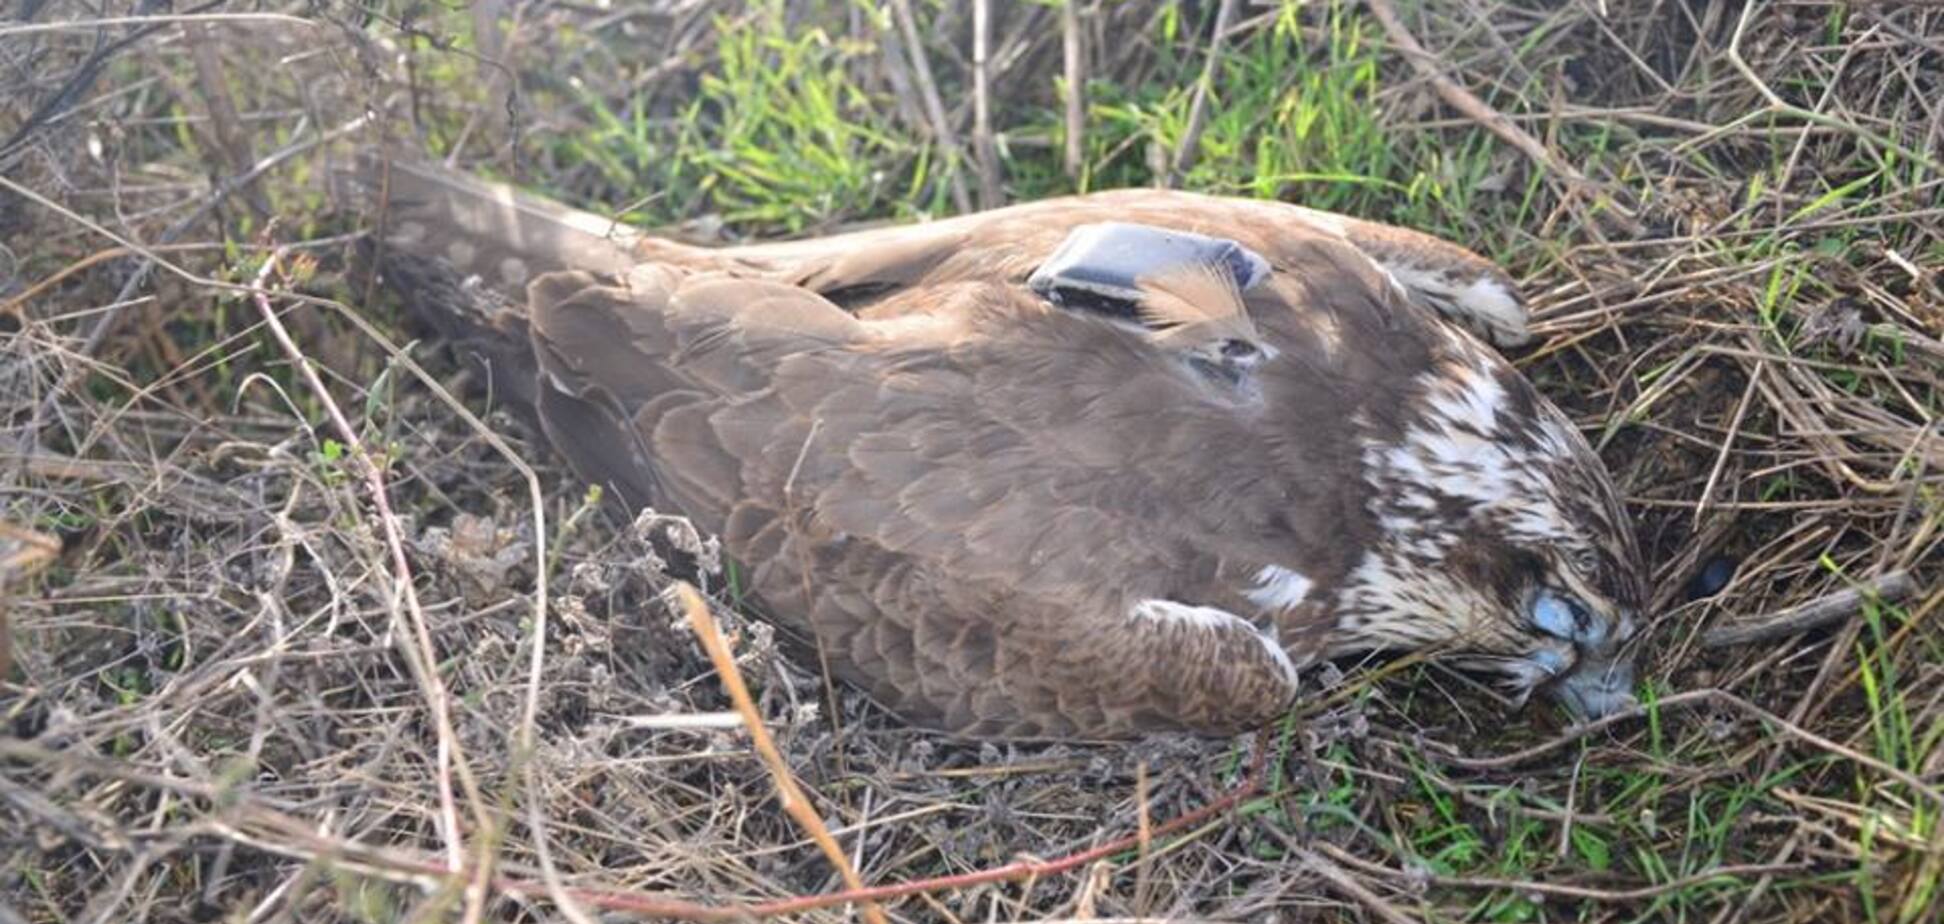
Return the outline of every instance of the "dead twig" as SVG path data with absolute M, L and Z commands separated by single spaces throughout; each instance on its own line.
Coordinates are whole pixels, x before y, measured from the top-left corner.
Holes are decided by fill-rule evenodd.
M 1177 146 L 1171 165 L 1170 185 L 1177 185 L 1193 163 L 1208 116 L 1208 101 L 1236 5 L 1235 0 L 1223 0 L 1218 10 L 1203 69 L 1197 81 L 1191 104 L 1187 127 Z
M 1710 688 L 1687 691 L 1572 727 L 1547 742 L 1510 753 L 1488 758 L 1474 758 L 1448 753 L 1438 755 L 1445 762 L 1470 769 L 1505 769 L 1521 765 L 1613 725 L 1643 717 L 1654 711 L 1710 703 L 1725 705 L 1756 719 L 1770 724 L 1788 736 L 1881 773 L 1940 805 L 1944 805 L 1944 792 L 1907 771 L 1836 741 L 1809 731 L 1726 690 Z
M 1065 92 L 1063 101 L 1065 134 L 1063 163 L 1066 174 L 1077 182 L 1081 178 L 1084 168 L 1084 138 L 1086 115 L 1086 65 L 1082 34 L 1077 6 L 1080 0 L 1063 0 L 1061 11 L 1063 70 Z
M 11 315 L 25 320 L 25 305 L 63 281 L 91 267 L 106 261 L 142 252 L 126 246 L 115 246 L 89 254 L 38 280 L 21 292 L 0 303 L 0 315 Z M 190 251 L 222 250 L 224 244 L 191 243 L 187 244 L 163 244 L 151 245 L 142 249 L 151 254 Z M 241 250 L 253 250 L 248 245 L 239 245 Z
M 1591 180 L 1574 167 L 1561 161 L 1539 141 L 1466 88 L 1442 72 L 1438 64 L 1438 58 L 1422 46 L 1402 20 L 1390 0 L 1366 0 L 1366 4 L 1384 29 L 1392 44 L 1400 51 L 1411 66 L 1446 103 L 1523 153 L 1542 168 L 1564 179 L 1575 188 L 1588 188 L 1594 186 Z
M 936 141 L 943 150 L 947 163 L 947 172 L 954 203 L 961 212 L 971 212 L 972 204 L 963 181 L 962 168 L 965 158 L 962 146 L 942 103 L 909 0 L 893 0 L 892 8 L 910 60 L 926 114 Z
M 1146 916 L 1150 900 L 1149 890 L 1148 861 L 1152 854 L 1152 822 L 1148 806 L 1149 790 L 1146 761 L 1140 761 L 1136 767 L 1135 804 L 1137 816 L 1136 838 L 1137 854 L 1134 907 L 1141 916 Z
M 999 171 L 998 154 L 991 126 L 988 56 L 990 25 L 990 0 L 973 0 L 973 54 L 975 166 L 979 183 L 979 206 L 984 209 L 996 208 L 1004 203 Z
M 1698 531 L 1706 513 L 1710 510 L 1715 492 L 1726 466 L 1732 448 L 1741 430 L 1758 388 L 1760 379 L 1767 367 L 1766 362 L 1758 362 L 1751 374 L 1722 441 L 1720 450 L 1696 503 L 1690 527 Z
M 1718 648 L 1784 638 L 1842 621 L 1857 613 L 1867 604 L 1889 602 L 1904 598 L 1915 592 L 1917 586 L 1907 571 L 1897 570 L 1880 575 L 1858 586 L 1849 588 L 1794 606 L 1755 620 L 1741 621 L 1712 629 L 1702 635 L 1700 643 L 1705 648 Z
M 213 824 L 212 831 L 239 844 L 308 862 L 325 861 L 387 880 L 430 885 L 456 875 L 471 875 L 396 851 L 329 834 L 315 822 L 260 804 L 252 796 L 193 779 L 136 770 L 119 761 L 46 748 L 36 743 L 0 738 L 0 757 L 42 764 L 58 764 L 130 783 L 231 806 L 230 820 Z M 594 887 L 564 887 L 564 894 L 588 906 L 655 917 L 696 921 L 734 921 L 799 914 L 822 908 L 895 899 L 1002 881 L 1015 881 L 1063 873 L 1139 846 L 1139 832 L 1054 860 L 1026 860 L 975 872 L 747 905 L 708 905 L 649 893 Z M 1269 748 L 1268 730 L 1258 735 L 1247 776 L 1221 798 L 1152 828 L 1148 837 L 1159 837 L 1201 823 L 1230 810 L 1256 794 L 1261 786 Z M 550 897 L 554 891 L 543 883 L 504 874 L 492 877 L 490 886 L 500 893 L 528 898 Z
M 704 648 L 716 670 L 723 687 L 730 697 L 756 750 L 768 769 L 781 805 L 823 852 L 851 891 L 865 891 L 863 881 L 803 790 L 770 735 L 706 601 L 691 585 L 679 581 L 674 587 L 674 593 L 688 619 L 690 627 Z M 871 924 L 889 924 L 876 904 L 865 903 L 862 913 Z
M 137 25 L 151 30 L 173 23 L 274 23 L 318 28 L 318 21 L 299 16 L 277 13 L 213 13 L 192 12 L 180 14 L 163 14 L 99 17 L 95 18 L 0 26 L 0 37 L 64 31 L 82 31 L 108 26 Z M 212 2 L 194 9 L 199 11 L 219 7 L 220 3 Z
M 279 266 L 286 251 L 280 247 L 265 261 L 252 286 L 252 298 L 264 322 L 287 357 L 326 412 L 365 483 L 380 522 L 380 532 L 391 555 L 395 599 L 409 618 L 407 629 L 416 644 L 403 647 L 423 689 L 438 732 L 438 765 L 441 812 L 450 869 L 458 870 L 464 866 L 461 832 L 450 777 L 456 771 L 480 832 L 494 829 L 468 761 L 459 745 L 450 714 L 450 698 L 437 667 L 438 660 L 417 594 L 397 516 L 393 513 L 385 478 L 363 443 L 358 429 L 350 423 L 307 357 L 297 345 L 271 305 L 266 284 L 271 273 Z M 481 837 L 482 845 L 492 839 Z
M 1335 862 L 1315 851 L 1298 848 L 1305 867 L 1331 885 L 1336 890 L 1357 903 L 1375 917 L 1391 924 L 1415 924 L 1415 919 L 1405 914 Z
M 749 909 L 756 916 L 794 914 L 817 908 L 868 901 L 881 901 L 915 894 L 965 888 L 991 882 L 1033 879 L 1060 874 L 1138 846 L 1143 836 L 1137 831 L 1097 847 L 1052 860 L 1027 860 L 976 872 L 874 887 L 859 892 L 807 897 L 763 904 Z M 1261 786 L 1268 750 L 1269 734 L 1266 730 L 1257 737 L 1254 756 L 1246 778 L 1223 797 L 1153 828 L 1146 836 L 1150 839 L 1166 835 L 1225 813 L 1255 795 Z

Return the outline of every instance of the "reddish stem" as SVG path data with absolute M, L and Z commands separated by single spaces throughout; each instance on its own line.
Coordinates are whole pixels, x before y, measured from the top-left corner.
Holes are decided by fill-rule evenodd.
M 1136 846 L 1141 835 L 1134 833 L 1074 854 L 1049 860 L 1026 860 L 978 871 L 816 895 L 799 896 L 751 905 L 707 905 L 626 891 L 581 887 L 564 890 L 574 899 L 609 910 L 624 910 L 657 917 L 698 921 L 743 920 L 792 914 L 833 906 L 892 900 L 915 894 L 965 888 L 986 883 L 1043 877 L 1062 873 Z M 1163 836 L 1226 812 L 1258 792 L 1269 747 L 1267 730 L 1257 738 L 1249 770 L 1243 781 L 1219 799 L 1155 827 L 1150 836 Z M 500 876 L 494 883 L 500 891 L 539 898 L 547 894 L 543 884 Z

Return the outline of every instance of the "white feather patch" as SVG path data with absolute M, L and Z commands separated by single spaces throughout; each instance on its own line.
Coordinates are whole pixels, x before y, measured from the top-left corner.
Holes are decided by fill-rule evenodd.
M 1428 402 L 1429 410 L 1421 425 L 1408 430 L 1402 442 L 1384 452 L 1383 465 L 1406 482 L 1445 494 L 1489 505 L 1508 501 L 1517 489 L 1512 480 L 1521 469 L 1496 436 L 1505 391 L 1488 369 L 1467 364 L 1453 368 L 1447 376 L 1433 376 Z
M 1439 557 L 1463 536 L 1424 528 L 1428 522 L 1408 512 L 1435 510 L 1435 498 L 1448 497 L 1499 510 L 1512 535 L 1536 541 L 1573 535 L 1574 530 L 1535 464 L 1548 459 L 1568 459 L 1585 452 L 1583 441 L 1562 418 L 1542 410 L 1538 421 L 1508 420 L 1507 393 L 1490 364 L 1482 355 L 1476 355 L 1424 375 L 1425 410 L 1397 442 L 1366 442 L 1364 459 L 1377 483 L 1387 483 L 1388 508 L 1373 511 L 1397 548 L 1419 556 Z M 1509 426 L 1522 426 L 1537 444 L 1529 446 L 1509 438 L 1504 431 Z
M 1507 393 L 1487 364 L 1477 360 L 1426 375 L 1428 412 L 1394 445 L 1370 444 L 1377 457 L 1366 456 L 1368 462 L 1409 485 L 1487 505 L 1499 505 L 1521 497 L 1520 520 L 1559 524 L 1562 518 L 1547 493 L 1532 482 L 1531 463 L 1542 458 L 1565 459 L 1575 455 L 1576 435 L 1562 430 L 1560 424 L 1544 415 L 1539 422 L 1537 452 L 1520 448 L 1501 433 Z M 1411 506 L 1412 493 L 1404 493 L 1402 506 Z
M 1197 606 L 1159 598 L 1141 600 L 1132 607 L 1131 614 L 1134 619 L 1185 624 L 1211 630 L 1222 628 L 1236 623 L 1249 624 L 1233 613 L 1218 608 Z
M 1260 568 L 1255 577 L 1256 586 L 1244 592 L 1245 596 L 1264 610 L 1286 610 L 1301 604 L 1307 597 L 1313 587 L 1313 581 L 1303 574 L 1275 565 Z
M 1506 396 L 1504 388 L 1490 370 L 1467 365 L 1448 387 L 1435 392 L 1431 397 L 1431 406 L 1451 423 L 1464 424 L 1481 433 L 1490 434 L 1497 429 L 1499 412 Z
M 1487 276 L 1480 276 L 1453 297 L 1460 310 L 1482 320 L 1492 329 L 1492 341 L 1499 346 L 1519 346 L 1529 340 L 1526 311 L 1511 292 L 1500 282 Z
M 1528 341 L 1527 314 L 1513 293 L 1502 282 L 1482 274 L 1467 282 L 1461 282 L 1440 271 L 1429 271 L 1403 263 L 1384 264 L 1379 261 L 1397 283 L 1410 292 L 1419 295 L 1435 307 L 1448 306 L 1447 317 L 1482 333 L 1498 346 L 1518 346 Z

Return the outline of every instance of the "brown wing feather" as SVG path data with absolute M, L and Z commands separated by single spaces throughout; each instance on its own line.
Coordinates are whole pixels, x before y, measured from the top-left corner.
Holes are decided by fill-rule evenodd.
M 1253 329 L 1233 274 L 1223 263 L 1197 262 L 1142 277 L 1138 282 L 1147 296 L 1138 307 L 1142 320 L 1152 326 L 1231 325 L 1252 333 Z
M 1132 444 L 1085 445 L 1171 388 L 1194 388 L 1105 325 L 1057 336 L 989 318 L 947 349 L 904 352 L 869 337 L 869 327 L 809 292 L 766 281 L 695 277 L 638 292 L 579 273 L 534 284 L 532 331 L 553 396 L 542 407 L 551 441 L 589 476 L 641 487 L 721 536 L 731 554 L 751 565 L 752 586 L 783 622 L 821 642 L 838 672 L 912 719 L 977 734 L 1125 734 L 1149 727 L 1239 728 L 1288 701 L 1288 679 L 1247 624 L 1211 628 L 1130 620 L 1132 600 L 1199 595 L 1214 566 L 1209 550 L 1150 521 L 1174 519 L 1143 471 L 1122 464 Z M 1046 378 L 1090 355 L 1077 385 L 1105 401 L 1098 424 L 1059 436 L 1045 426 L 1063 413 L 1044 399 Z M 1150 677 L 1145 667 L 1168 657 L 1188 660 Z M 660 396 L 635 401 L 658 384 Z

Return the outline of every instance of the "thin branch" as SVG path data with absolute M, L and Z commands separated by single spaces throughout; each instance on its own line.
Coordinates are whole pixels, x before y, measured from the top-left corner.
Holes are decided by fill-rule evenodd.
M 866 887 L 843 849 L 831 834 L 811 801 L 802 790 L 764 723 L 706 601 L 691 585 L 679 581 L 673 589 L 694 633 L 708 654 L 750 737 L 753 745 L 769 771 L 781 805 L 823 852 L 851 892 L 863 891 Z M 889 924 L 880 908 L 867 902 L 862 910 L 869 924 Z
M 318 28 L 322 23 L 304 17 L 274 13 L 185 13 L 112 17 L 0 26 L 0 38 L 30 34 L 65 31 L 78 31 L 107 26 L 130 25 L 150 26 L 171 23 L 273 23 Z
M 1666 709 L 1710 703 L 1725 705 L 1773 726 L 1790 737 L 1872 769 L 1909 787 L 1912 791 L 1944 806 L 1944 793 L 1911 773 L 1877 758 L 1815 733 L 1725 690 L 1707 688 L 1687 691 L 1615 713 L 1598 720 L 1574 726 L 1549 741 L 1514 752 L 1487 758 L 1474 758 L 1448 753 L 1437 754 L 1437 760 L 1469 769 L 1507 769 L 1529 762 L 1601 730 Z
M 893 0 L 892 8 L 909 55 L 924 107 L 935 137 L 947 159 L 947 172 L 955 205 L 962 212 L 972 212 L 971 202 L 964 185 L 961 168 L 965 159 L 962 147 L 943 106 L 909 0 Z
M 1208 101 L 1215 75 L 1234 14 L 1236 0 L 1223 0 L 1218 9 L 1202 72 L 1196 84 L 1187 126 L 1174 154 L 1169 185 L 1177 185 L 1193 163 L 1208 116 Z
M 1383 27 L 1391 42 L 1403 55 L 1411 66 L 1446 103 L 1520 151 L 1544 169 L 1564 178 L 1574 186 L 1589 186 L 1592 182 L 1577 169 L 1559 160 L 1539 141 L 1467 89 L 1443 73 L 1438 64 L 1439 58 L 1427 51 L 1406 26 L 1389 0 L 1366 0 L 1366 4 Z
M 1739 434 L 1758 388 L 1760 379 L 1767 368 L 1767 362 L 1758 361 L 1752 371 L 1720 447 L 1717 457 L 1695 506 L 1690 529 L 1699 531 L 1704 515 L 1712 508 L 1713 498 L 1734 444 Z
M 1068 176 L 1076 181 L 1081 179 L 1084 168 L 1084 142 L 1086 99 L 1086 62 L 1077 6 L 1080 0 L 1064 0 L 1061 10 L 1062 44 L 1065 88 L 1064 111 L 1065 136 L 1064 141 L 1064 169 Z
M 1897 570 L 1880 575 L 1858 586 L 1845 589 L 1754 620 L 1741 621 L 1709 630 L 1701 636 L 1700 644 L 1707 648 L 1718 648 L 1788 637 L 1848 619 L 1869 603 L 1894 601 L 1912 595 L 1916 590 L 1915 582 L 1907 571 Z
M 5 522 L 0 522 L 0 682 L 4 682 L 11 665 L 11 638 L 7 610 L 7 598 L 15 586 L 42 570 L 59 556 L 63 545 L 58 538 Z
M 133 784 L 189 796 L 229 807 L 231 821 L 213 823 L 212 833 L 265 852 L 367 873 L 373 877 L 431 888 L 459 873 L 412 855 L 325 833 L 326 827 L 262 804 L 257 796 L 197 780 L 136 770 L 125 763 L 67 750 L 52 750 L 33 742 L 0 738 L 0 758 L 63 765 Z M 751 905 L 707 905 L 657 894 L 596 887 L 565 887 L 564 894 L 588 906 L 655 917 L 696 921 L 737 921 L 802 913 L 820 908 L 883 901 L 998 882 L 1040 878 L 1063 873 L 1139 846 L 1141 834 L 1135 832 L 1092 848 L 1052 860 L 1026 860 L 975 872 L 811 896 L 800 896 Z M 1148 836 L 1153 839 L 1199 824 L 1227 812 L 1256 795 L 1264 780 L 1270 736 L 1266 728 L 1255 740 L 1254 753 L 1244 779 L 1221 798 L 1152 828 Z M 501 893 L 531 899 L 550 897 L 554 891 L 543 883 L 503 874 L 492 877 L 491 887 Z
M 974 142 L 976 154 L 975 161 L 979 184 L 979 204 L 982 209 L 995 208 L 1003 204 L 1003 194 L 999 175 L 998 154 L 991 129 L 988 57 L 990 25 L 990 0 L 974 0 L 973 15 Z
M 1052 860 L 1028 860 L 975 872 L 873 887 L 860 892 L 805 897 L 757 905 L 749 909 L 752 915 L 761 917 L 797 913 L 829 906 L 876 900 L 880 901 L 916 894 L 963 888 L 994 882 L 1042 878 L 1063 873 L 1127 850 L 1138 848 L 1142 835 L 1137 831 L 1097 847 Z M 1153 838 L 1166 835 L 1222 814 L 1255 795 L 1261 786 L 1268 748 L 1268 734 L 1266 729 L 1257 739 L 1254 756 L 1247 777 L 1226 795 L 1195 810 L 1153 827 L 1147 836 Z
M 466 760 L 450 717 L 450 698 L 437 666 L 438 660 L 417 595 L 397 518 L 390 505 L 385 477 L 367 450 L 356 428 L 351 424 L 308 359 L 298 347 L 270 303 L 265 283 L 286 252 L 281 248 L 266 259 L 252 286 L 253 300 L 272 335 L 324 409 L 365 482 L 380 522 L 380 529 L 391 557 L 395 600 L 410 617 L 408 627 L 418 647 L 404 646 L 431 709 L 439 743 L 437 763 L 441 817 L 450 869 L 458 870 L 465 866 L 461 836 L 450 773 L 456 768 L 476 821 L 482 831 L 493 828 L 470 767 Z
M 1337 864 L 1323 855 L 1310 850 L 1298 848 L 1298 854 L 1302 859 L 1305 867 L 1322 878 L 1338 891 L 1356 902 L 1377 918 L 1392 924 L 1415 924 L 1416 920 L 1399 910 Z

